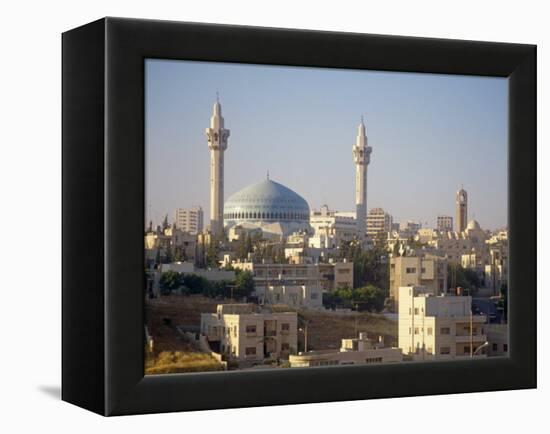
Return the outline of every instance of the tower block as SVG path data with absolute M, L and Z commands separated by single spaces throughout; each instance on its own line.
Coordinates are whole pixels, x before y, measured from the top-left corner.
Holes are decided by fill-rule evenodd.
M 221 105 L 217 99 L 213 107 L 213 113 L 210 119 L 210 127 L 205 129 L 210 153 L 210 230 L 215 235 L 223 234 L 223 217 L 224 195 L 224 153 L 227 147 L 230 130 L 224 128 L 224 120 L 222 113 Z
M 356 218 L 357 222 L 358 238 L 363 242 L 366 237 L 367 198 L 367 169 L 370 162 L 370 156 L 372 149 L 368 144 L 363 117 L 361 121 L 358 127 L 358 132 L 356 142 L 353 147 L 353 156 L 356 169 L 355 186 Z

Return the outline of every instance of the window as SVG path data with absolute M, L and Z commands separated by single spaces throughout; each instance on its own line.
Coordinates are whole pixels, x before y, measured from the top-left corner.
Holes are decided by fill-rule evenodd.
M 310 298 L 313 299 L 313 300 L 318 298 L 318 293 L 311 293 L 311 294 Z
M 256 355 L 256 347 L 246 347 L 245 352 L 246 355 Z
M 281 351 L 289 351 L 290 345 L 289 347 L 289 343 L 282 343 L 281 346 Z
M 471 351 L 470 346 L 465 346 L 464 349 L 464 353 L 466 354 L 470 354 Z
M 417 327 L 415 327 L 414 332 L 415 335 L 418 335 L 419 333 L 419 328 Z
M 427 330 L 427 335 L 431 336 L 433 333 L 433 329 L 432 327 L 428 327 Z
M 450 347 L 441 347 L 440 350 L 440 354 L 445 355 L 451 354 L 450 353 Z
M 492 349 L 493 351 L 497 351 L 498 349 L 498 344 L 494 343 L 492 345 Z
M 419 308 L 414 308 L 414 313 L 415 315 L 419 315 Z
M 256 333 L 256 325 L 247 325 L 246 328 L 246 333 Z
M 421 268 L 421 273 L 426 273 L 426 268 L 424 267 Z
M 290 324 L 288 323 L 282 323 L 281 326 L 281 330 L 284 331 L 289 331 L 290 329 Z
M 416 268 L 414 267 L 407 267 L 406 269 L 406 273 L 409 274 L 415 274 L 416 272 Z
M 508 352 L 508 346 L 507 344 L 503 344 L 503 352 Z
M 450 328 L 448 327 L 442 327 L 440 330 L 440 334 L 443 335 L 449 335 L 450 333 Z
M 237 337 L 237 326 L 234 326 L 234 337 Z

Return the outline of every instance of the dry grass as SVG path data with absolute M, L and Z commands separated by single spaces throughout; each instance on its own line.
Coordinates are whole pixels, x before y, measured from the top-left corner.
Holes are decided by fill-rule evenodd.
M 155 356 L 151 355 L 146 358 L 145 375 L 195 372 L 216 371 L 224 370 L 222 365 L 209 354 L 200 352 L 166 351 L 162 351 Z

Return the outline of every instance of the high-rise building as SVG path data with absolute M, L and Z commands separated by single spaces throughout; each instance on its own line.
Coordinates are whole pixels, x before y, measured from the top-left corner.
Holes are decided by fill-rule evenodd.
M 452 216 L 443 215 L 439 215 L 437 218 L 437 230 L 443 232 L 448 232 L 453 231 L 453 220 Z
M 367 168 L 370 161 L 370 155 L 372 151 L 372 148 L 368 146 L 368 142 L 365 131 L 365 126 L 362 117 L 358 128 L 358 132 L 355 145 L 353 147 L 353 155 L 356 168 L 356 175 L 355 182 L 356 186 L 355 190 L 356 194 L 356 211 L 357 227 L 359 239 L 364 240 L 366 233 L 365 226 L 366 228 L 367 192 Z
M 468 222 L 467 219 L 467 213 L 468 201 L 467 192 L 462 188 L 456 192 L 456 216 L 457 232 L 463 232 L 466 228 Z
M 227 148 L 228 138 L 230 134 L 230 130 L 224 128 L 224 120 L 222 113 L 221 105 L 217 99 L 213 108 L 213 113 L 210 122 L 210 127 L 205 130 L 208 141 L 208 147 L 210 151 L 210 229 L 214 235 L 223 233 L 223 217 L 224 195 L 224 152 Z
M 373 239 L 377 237 L 380 234 L 386 234 L 391 231 L 392 227 L 393 220 L 392 216 L 381 208 L 374 208 L 369 211 L 367 218 L 367 236 Z
M 174 221 L 177 228 L 185 232 L 195 235 L 203 230 L 204 222 L 204 214 L 201 206 L 187 209 L 179 208 L 175 210 Z

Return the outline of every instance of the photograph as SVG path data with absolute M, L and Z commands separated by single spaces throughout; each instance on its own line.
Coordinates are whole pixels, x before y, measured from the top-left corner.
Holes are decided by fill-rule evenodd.
M 144 62 L 145 207 L 144 212 L 144 375 L 283 369 L 398 364 L 433 363 L 509 357 L 508 304 L 508 284 L 508 165 L 509 79 L 505 77 L 383 71 L 147 58 Z

